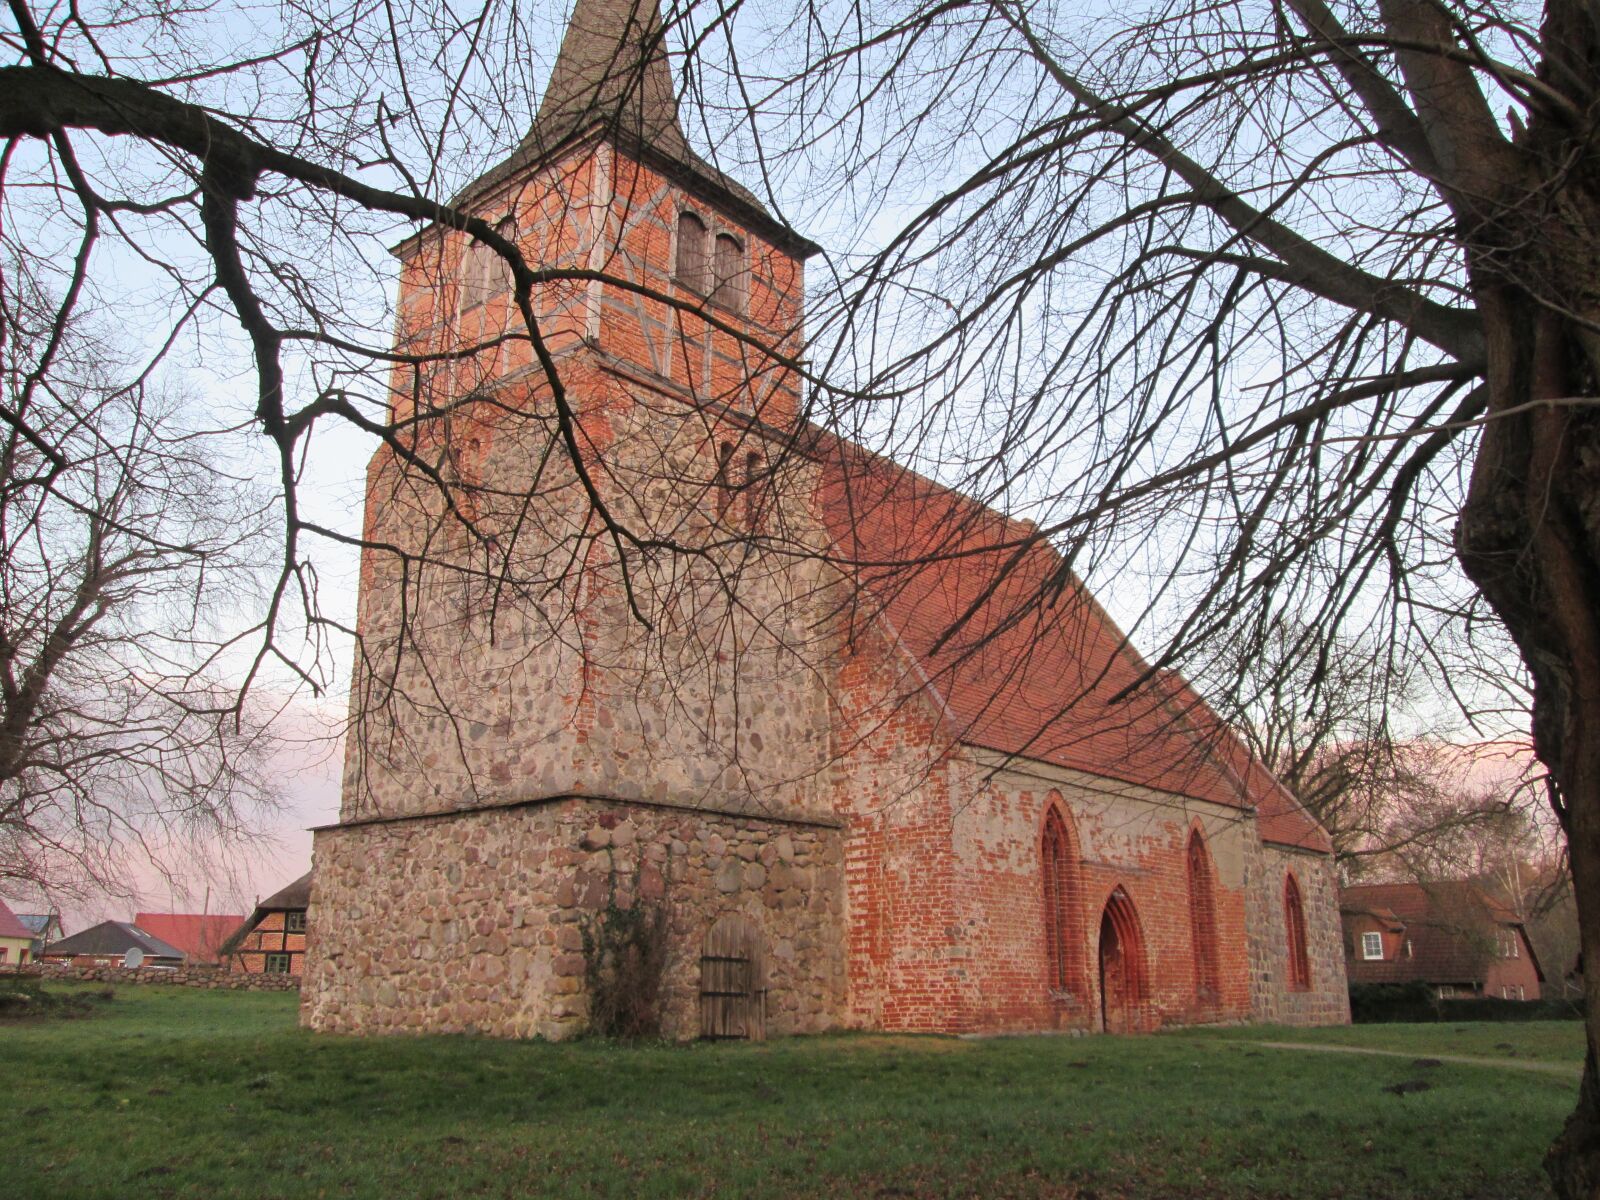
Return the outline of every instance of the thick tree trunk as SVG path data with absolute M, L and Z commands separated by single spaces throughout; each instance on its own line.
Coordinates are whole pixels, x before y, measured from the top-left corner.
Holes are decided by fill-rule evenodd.
M 1578 910 L 1588 1004 L 1586 1067 L 1576 1109 L 1545 1161 L 1552 1183 L 1562 1200 L 1600 1199 L 1600 1080 L 1595 1071 L 1600 1041 L 1600 413 L 1572 401 L 1595 393 L 1595 373 L 1583 348 L 1584 333 L 1519 289 L 1497 283 L 1478 292 L 1488 354 L 1487 387 L 1489 415 L 1455 540 L 1460 563 L 1504 622 L 1532 676 L 1534 749 L 1550 773 L 1550 797 L 1567 835 Z

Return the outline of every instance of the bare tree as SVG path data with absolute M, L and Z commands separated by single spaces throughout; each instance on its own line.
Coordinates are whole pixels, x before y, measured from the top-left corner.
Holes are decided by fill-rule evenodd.
M 253 488 L 230 481 L 214 446 L 171 435 L 178 399 L 145 381 L 116 385 L 115 347 L 85 319 L 57 328 L 54 309 L 21 287 L 10 292 L 11 335 L 3 350 L 5 411 L 25 417 L 29 438 L 16 420 L 0 431 L 0 772 L 0 885 L 13 895 L 40 892 L 54 898 L 125 892 L 132 869 L 193 867 L 196 853 L 224 845 L 264 812 L 275 793 L 262 756 L 270 748 L 254 705 L 220 682 L 228 613 L 218 610 L 222 596 L 248 597 L 257 567 L 247 556 L 273 540 Z M 54 343 L 48 378 L 30 374 L 46 343 Z
M 1449 702 L 1426 680 L 1426 663 L 1396 660 L 1394 644 L 1364 634 L 1303 629 L 1282 621 L 1263 627 L 1249 626 L 1249 637 L 1209 646 L 1190 671 L 1197 684 L 1210 692 L 1221 715 L 1245 738 L 1251 749 L 1329 833 L 1345 876 L 1356 880 L 1371 872 L 1409 874 L 1406 864 L 1437 856 L 1451 858 L 1451 848 L 1493 839 L 1513 824 L 1522 827 L 1530 806 L 1543 806 L 1543 797 L 1530 785 L 1487 783 L 1474 773 L 1527 774 L 1533 767 L 1521 745 L 1461 747 L 1450 742 L 1461 722 L 1448 722 Z M 1479 864 L 1462 863 L 1463 874 L 1476 874 Z
M 864 237 L 815 300 L 811 368 L 785 343 L 751 350 L 816 382 L 804 413 L 816 426 L 863 439 L 1035 524 L 966 529 L 957 553 L 1024 557 L 1052 544 L 1065 564 L 1004 596 L 1018 616 L 1058 600 L 1077 572 L 1104 579 L 1138 567 L 1162 580 L 1152 614 L 1173 614 L 1156 669 L 1243 625 L 1284 620 L 1323 636 L 1365 627 L 1403 658 L 1436 655 L 1440 631 L 1455 629 L 1493 655 L 1510 635 L 1532 688 L 1533 734 L 1569 844 L 1586 958 L 1600 962 L 1600 517 L 1594 499 L 1597 246 L 1600 223 L 1590 139 L 1600 96 L 1600 29 L 1578 0 L 1506 8 L 1443 0 L 1156 5 L 1145 14 L 1080 17 L 1071 6 L 907 1 L 894 5 L 807 5 L 762 26 L 740 6 L 677 7 L 663 31 L 691 50 L 690 79 L 714 142 L 758 171 L 770 200 L 802 181 L 811 210 Z M 433 401 L 420 381 L 507 340 L 524 343 L 550 388 L 550 408 L 532 415 L 577 489 L 573 522 L 554 530 L 580 568 L 597 546 L 634 571 L 686 556 L 715 571 L 704 547 L 643 527 L 586 464 L 582 430 L 532 304 L 534 289 L 597 278 L 639 290 L 614 264 L 539 264 L 452 196 L 458 147 L 523 129 L 536 34 L 513 6 L 486 5 L 469 19 L 425 7 L 286 6 L 250 28 L 236 54 L 210 54 L 209 14 L 43 8 L 11 0 L 13 65 L 0 69 L 7 247 L 60 270 L 61 316 L 112 291 L 118 264 L 138 261 L 164 325 L 155 354 L 185 337 L 216 346 L 218 313 L 238 320 L 255 361 L 253 418 L 270 446 L 284 521 L 284 553 L 255 631 L 258 669 L 278 659 L 319 684 L 316 636 L 297 650 L 287 630 L 325 631 L 303 539 L 356 540 L 307 516 L 295 495 L 300 460 L 315 429 L 342 423 L 372 438 L 423 481 L 445 524 L 482 551 L 481 584 L 515 583 L 514 559 L 457 499 L 461 464 L 442 429 L 463 391 Z M 475 346 L 384 348 L 373 243 L 412 221 L 467 235 L 506 262 L 516 319 Z M 1549 1164 L 1564 1197 L 1600 1189 L 1600 972 L 1596 972 L 1581 1103 Z M 52 438 L 24 408 L 0 413 L 17 438 L 48 456 Z M 415 381 L 423 406 L 392 406 L 390 366 Z

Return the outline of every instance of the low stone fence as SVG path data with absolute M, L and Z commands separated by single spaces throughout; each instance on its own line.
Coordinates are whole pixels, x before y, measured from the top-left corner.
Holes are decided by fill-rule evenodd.
M 129 968 L 114 966 L 85 966 L 39 962 L 16 968 L 8 973 L 46 979 L 118 984 L 152 984 L 221 990 L 296 991 L 300 989 L 300 977 L 283 973 L 274 974 L 234 972 L 210 966 L 183 967 L 171 969 L 145 967 Z

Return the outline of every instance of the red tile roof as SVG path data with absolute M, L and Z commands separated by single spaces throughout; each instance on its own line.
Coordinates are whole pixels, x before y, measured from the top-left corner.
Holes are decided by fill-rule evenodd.
M 865 617 L 881 622 L 914 658 L 959 741 L 1143 786 L 1239 808 L 1258 808 L 1264 839 L 1324 852 L 1332 849 L 1324 832 L 1182 679 L 1172 673 L 1155 673 L 1038 530 L 845 442 L 828 440 L 821 448 L 821 508 L 830 536 L 879 608 Z
M 1483 979 L 1488 957 L 1497 953 L 1496 936 L 1503 929 L 1515 930 L 1540 979 L 1544 977 L 1516 914 L 1471 883 L 1463 881 L 1436 881 L 1427 883 L 1358 885 L 1341 889 L 1340 904 L 1348 932 L 1355 917 L 1370 916 L 1392 930 L 1397 926 L 1411 942 L 1412 954 L 1384 960 L 1365 960 L 1355 953 L 1352 938 L 1346 937 L 1348 973 L 1351 983 L 1383 983 L 1421 981 L 1443 984 L 1472 983 Z
M 189 960 L 202 962 L 218 961 L 222 944 L 246 921 L 244 915 L 200 914 L 170 914 L 141 912 L 135 915 L 133 924 L 155 937 L 181 950 Z
M 4 901 L 0 899 L 0 937 L 7 938 L 32 940 L 34 935 L 28 928 L 21 923 Z

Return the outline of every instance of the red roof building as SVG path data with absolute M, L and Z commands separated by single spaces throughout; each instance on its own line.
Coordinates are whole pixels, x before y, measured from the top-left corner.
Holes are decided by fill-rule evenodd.
M 239 930 L 246 918 L 242 915 L 161 913 L 139 912 L 132 923 L 162 941 L 182 951 L 186 964 L 214 964 L 222 961 L 224 944 Z
M 1340 897 L 1348 975 L 1352 985 L 1421 982 L 1434 986 L 1442 999 L 1486 997 L 1530 1001 L 1540 999 L 1544 976 L 1521 919 L 1474 884 L 1460 880 L 1422 883 L 1360 885 L 1343 888 Z

